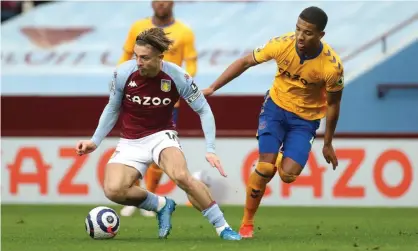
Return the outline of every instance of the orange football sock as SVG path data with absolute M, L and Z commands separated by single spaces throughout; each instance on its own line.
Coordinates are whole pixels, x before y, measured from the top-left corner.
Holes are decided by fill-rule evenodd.
M 162 169 L 161 169 L 154 163 L 150 165 L 145 176 L 147 190 L 150 192 L 155 193 L 157 189 L 159 183 L 162 177 L 163 173 Z
M 246 194 L 246 201 L 244 210 L 244 214 L 242 222 L 243 225 L 253 225 L 254 221 L 254 217 L 265 191 L 267 183 L 273 178 L 277 170 L 275 166 L 272 164 L 264 162 L 259 162 L 254 172 L 251 173 L 247 187 Z

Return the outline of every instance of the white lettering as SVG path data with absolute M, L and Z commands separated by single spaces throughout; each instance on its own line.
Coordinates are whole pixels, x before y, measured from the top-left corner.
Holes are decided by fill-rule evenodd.
M 165 98 L 166 99 L 163 99 L 162 103 L 164 104 L 162 105 L 167 105 L 171 103 L 171 99 L 167 98 Z
M 161 103 L 161 99 L 157 97 L 153 97 L 155 98 L 152 98 L 152 104 L 155 105 L 160 105 Z
M 144 97 L 144 100 L 143 105 L 150 105 L 150 103 L 151 97 Z
M 151 97 L 147 96 L 143 97 L 136 96 L 132 96 L 128 94 L 125 95 L 125 96 L 127 100 L 137 103 L 140 105 L 149 106 L 151 105 L 158 106 L 162 104 L 165 106 L 169 105 L 173 101 L 169 98 L 166 98 L 162 99 L 158 97 Z
M 199 90 L 198 92 L 195 92 L 190 96 L 186 99 L 186 101 L 189 105 L 190 104 L 192 103 L 200 97 L 201 93 Z
M 132 101 L 137 103 L 140 104 L 141 104 L 141 100 L 139 96 L 134 96 L 132 99 Z

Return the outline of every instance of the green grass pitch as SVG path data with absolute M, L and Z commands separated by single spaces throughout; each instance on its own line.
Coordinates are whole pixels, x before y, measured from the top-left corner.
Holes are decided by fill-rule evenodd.
M 61 205 L 57 206 L 37 205 L 2 205 L 2 213 L 1 246 L 4 251 L 140 251 L 186 251 L 190 250 L 203 251 L 227 251 L 231 250 L 266 251 L 272 250 L 277 251 L 342 251 L 377 250 L 384 251 L 397 250 L 408 251 L 418 250 L 418 209 L 412 208 L 347 208 L 269 207 L 265 206 L 260 208 L 256 218 L 256 229 L 255 238 L 234 242 L 222 241 L 216 234 L 214 230 L 202 215 L 192 208 L 184 207 L 178 207 L 173 217 L 173 228 L 171 234 L 167 240 L 158 240 L 157 235 L 157 223 L 155 218 L 145 218 L 137 214 L 131 218 L 121 217 L 121 225 L 118 235 L 112 240 L 92 240 L 85 231 L 84 221 L 88 211 L 96 206 Z M 242 207 L 222 206 L 223 210 L 227 220 L 234 229 L 238 228 L 242 214 Z M 111 206 L 119 212 L 120 206 Z

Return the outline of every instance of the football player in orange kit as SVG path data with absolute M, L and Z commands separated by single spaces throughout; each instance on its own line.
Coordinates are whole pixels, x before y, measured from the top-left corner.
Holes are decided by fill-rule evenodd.
M 155 27 L 163 28 L 164 32 L 167 33 L 169 38 L 175 42 L 165 54 L 164 52 L 164 60 L 182 66 L 185 62 L 185 70 L 193 77 L 195 76 L 197 69 L 197 54 L 194 43 L 194 35 L 192 30 L 185 24 L 174 18 L 173 11 L 174 1 L 152 1 L 152 7 L 154 11 L 154 15 L 137 21 L 133 24 L 129 32 L 125 43 L 123 47 L 123 53 L 119 61 L 120 64 L 128 60 L 132 59 L 135 40 L 138 34 L 147 29 Z M 152 164 L 145 175 L 147 190 L 151 192 L 155 193 L 162 176 L 163 172 L 156 164 Z M 136 207 L 126 206 L 121 211 L 121 216 L 131 216 L 137 209 Z M 177 101 L 173 114 L 174 123 L 177 124 L 179 102 Z M 155 216 L 154 212 L 145 211 L 141 209 L 141 214 L 145 216 Z M 138 180 L 137 185 L 140 185 Z
M 254 230 L 254 217 L 266 188 L 266 184 L 271 180 L 277 170 L 283 182 L 288 183 L 294 182 L 302 171 L 306 163 L 320 123 L 320 119 L 326 116 L 326 128 L 323 149 L 324 158 L 336 168 L 338 163 L 332 144 L 333 137 L 338 120 L 343 87 L 344 88 L 343 67 L 338 55 L 325 41 L 321 41 L 328 19 L 327 15 L 322 9 L 315 7 L 309 7 L 302 11 L 296 23 L 296 31 L 271 39 L 264 45 L 254 50 L 252 54 L 243 57 L 232 63 L 212 85 L 203 91 L 205 95 L 210 95 L 237 77 L 251 67 L 274 59 L 277 64 L 277 71 L 273 85 L 266 95 L 259 117 L 259 124 L 257 134 L 259 149 L 259 160 L 255 170 L 250 176 L 246 193 L 246 201 L 240 234 L 244 238 L 252 238 Z M 278 153 L 281 146 L 283 151 Z

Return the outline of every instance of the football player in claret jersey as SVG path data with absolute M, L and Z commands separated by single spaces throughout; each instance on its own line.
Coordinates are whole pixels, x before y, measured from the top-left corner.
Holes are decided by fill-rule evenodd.
M 128 61 L 120 65 L 115 72 L 111 86 L 109 101 L 101 115 L 97 129 L 91 139 L 80 141 L 76 147 L 76 152 L 81 155 L 90 153 L 96 149 L 105 137 L 112 130 L 119 116 L 122 123 L 121 138 L 105 170 L 104 191 L 107 198 L 116 203 L 133 206 L 157 213 L 160 238 L 165 238 L 169 235 L 171 228 L 171 217 L 176 205 L 172 199 L 159 196 L 134 185 L 136 180 L 143 177 L 148 167 L 151 162 L 157 163 L 168 176 L 185 192 L 195 208 L 199 209 L 202 213 L 215 228 L 221 238 L 227 240 L 241 240 L 240 235 L 231 229 L 225 219 L 221 210 L 212 197 L 208 189 L 204 184 L 192 177 L 188 169 L 172 120 L 172 113 L 175 102 L 181 97 L 199 114 L 206 140 L 206 159 L 212 166 L 217 168 L 223 176 L 226 176 L 215 153 L 215 121 L 209 105 L 191 77 L 179 66 L 162 60 L 165 52 L 172 43 L 161 28 L 151 28 L 138 35 L 134 51 L 136 59 Z
M 203 91 L 205 95 L 209 95 L 243 73 L 248 68 L 274 59 L 278 68 L 273 85 L 266 95 L 259 117 L 259 124 L 257 134 L 259 150 L 259 160 L 255 170 L 250 176 L 247 191 L 245 208 L 240 233 L 243 238 L 249 238 L 253 237 L 254 218 L 267 184 L 273 177 L 277 170 L 283 182 L 288 183 L 294 182 L 302 171 L 307 161 L 321 118 L 326 117 L 326 128 L 323 149 L 323 154 L 327 162 L 332 163 L 334 170 L 338 163 L 332 144 L 332 140 L 338 119 L 343 86 L 343 66 L 337 54 L 326 42 L 321 40 L 325 33 L 324 30 L 328 20 L 326 13 L 322 9 L 315 7 L 310 7 L 303 10 L 299 16 L 296 26 L 296 31 L 272 38 L 264 45 L 255 49 L 253 53 L 237 60 L 229 66 L 211 86 Z M 281 146 L 283 150 L 278 153 Z
M 152 1 L 152 6 L 154 13 L 153 17 L 148 17 L 137 21 L 131 26 L 123 48 L 123 53 L 119 61 L 120 64 L 128 60 L 132 59 L 136 36 L 143 31 L 150 28 L 157 27 L 162 28 L 173 42 L 172 46 L 164 53 L 164 60 L 175 64 L 179 66 L 185 65 L 187 73 L 194 77 L 197 70 L 197 53 L 195 47 L 193 31 L 186 25 L 180 21 L 174 18 L 173 10 L 174 2 L 172 1 Z M 162 177 L 163 171 L 154 163 L 152 163 L 145 176 L 145 181 L 147 190 L 155 193 L 158 185 Z M 121 216 L 131 216 L 138 208 L 130 206 L 125 206 L 121 211 Z M 173 119 L 176 125 L 177 123 L 179 102 L 177 102 L 173 111 Z M 141 214 L 145 216 L 155 216 L 154 212 L 152 212 L 141 210 Z M 138 181 L 135 185 L 140 185 Z

